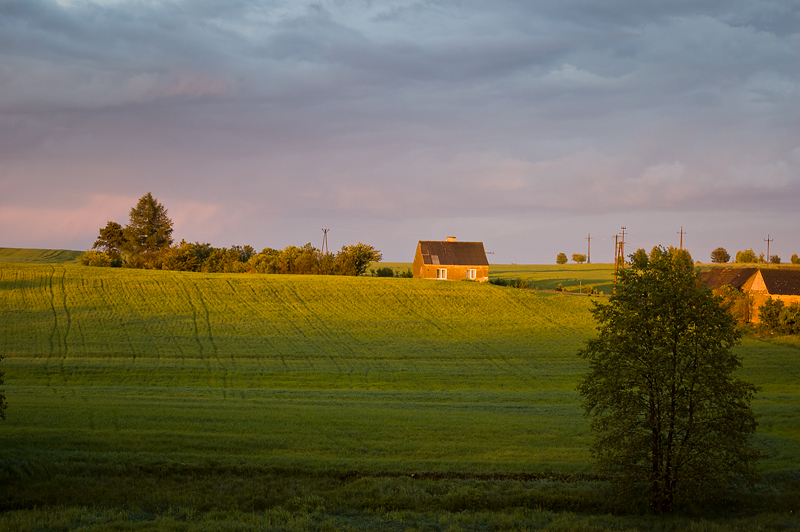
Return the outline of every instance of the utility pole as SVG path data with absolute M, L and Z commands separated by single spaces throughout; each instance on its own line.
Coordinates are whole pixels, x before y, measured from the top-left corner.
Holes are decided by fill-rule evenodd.
M 770 242 L 775 240 L 773 239 L 771 239 L 769 234 L 768 233 L 768 238 L 764 240 L 767 242 L 767 258 L 766 256 L 767 262 L 770 262 Z
M 617 276 L 618 272 L 619 258 L 619 250 L 618 252 L 619 245 L 618 240 L 620 235 L 614 234 L 615 241 L 614 264 L 614 282 L 613 293 L 616 294 Z
M 682 225 L 681 227 L 680 234 L 680 249 L 683 250 L 683 235 L 686 234 L 682 229 Z
M 326 228 L 323 228 L 322 230 L 324 234 L 323 239 L 321 250 L 323 254 L 327 254 L 328 253 L 327 234 L 330 229 Z
M 624 270 L 625 258 L 624 248 L 625 242 L 625 233 L 626 227 L 622 226 L 624 227 L 621 227 L 622 232 L 620 246 L 620 250 L 621 266 Z
M 587 239 L 588 244 L 587 253 L 587 264 L 590 264 L 591 262 L 590 255 L 591 245 L 590 245 L 592 238 L 590 234 L 588 234 Z

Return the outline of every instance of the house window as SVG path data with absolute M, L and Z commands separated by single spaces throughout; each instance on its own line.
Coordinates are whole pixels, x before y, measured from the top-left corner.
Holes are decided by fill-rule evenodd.
M 436 273 L 436 278 L 439 279 L 447 279 L 447 269 L 443 268 L 437 268 Z
M 476 269 L 467 269 L 466 272 L 466 278 L 470 280 L 472 280 L 476 279 Z

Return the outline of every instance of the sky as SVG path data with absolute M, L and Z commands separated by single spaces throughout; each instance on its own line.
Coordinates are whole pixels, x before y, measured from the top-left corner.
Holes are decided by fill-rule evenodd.
M 493 264 L 550 264 L 559 252 L 585 254 L 591 241 L 591 262 L 613 262 L 614 236 L 626 227 L 626 250 L 679 245 L 681 239 L 694 258 L 707 263 L 712 249 L 768 251 L 786 261 L 800 250 L 800 0 L 657 0 L 418 1 L 0 0 L 0 247 L 88 249 L 109 219 L 125 225 L 138 198 L 150 191 L 169 211 L 177 241 L 278 248 L 310 242 L 320 248 L 325 227 L 331 250 L 361 241 L 381 250 L 385 261 L 412 261 L 418 240 L 483 241 Z

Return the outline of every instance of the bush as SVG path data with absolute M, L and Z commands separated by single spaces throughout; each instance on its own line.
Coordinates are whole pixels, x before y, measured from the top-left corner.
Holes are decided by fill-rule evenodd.
M 562 264 L 566 264 L 568 261 L 568 259 L 565 253 L 558 253 L 556 261 L 556 263 L 562 265 Z
M 729 285 L 725 285 L 713 291 L 714 295 L 721 297 L 725 306 L 727 306 L 729 311 L 739 324 L 749 323 L 752 318 L 752 311 L 753 299 L 751 295 L 735 288 Z
M 393 270 L 389 267 L 383 267 L 376 270 L 375 271 L 375 276 L 380 277 L 394 277 L 395 275 Z
M 752 248 L 746 250 L 737 252 L 735 260 L 736 263 L 754 263 L 758 262 L 758 258 Z
M 776 331 L 779 325 L 780 313 L 784 306 L 783 300 L 773 300 L 770 296 L 764 304 L 759 307 L 760 328 L 768 332 Z
M 122 266 L 122 259 L 120 254 L 115 252 L 107 252 L 92 250 L 90 250 L 85 253 L 81 259 L 81 263 L 86 266 L 107 267 L 118 267 Z
M 797 254 L 793 254 L 791 257 L 791 263 L 795 265 L 800 265 L 800 258 Z
M 489 280 L 489 283 L 494 285 L 514 288 L 523 289 L 531 289 L 532 287 L 529 281 L 526 281 L 519 278 L 514 279 L 494 278 Z

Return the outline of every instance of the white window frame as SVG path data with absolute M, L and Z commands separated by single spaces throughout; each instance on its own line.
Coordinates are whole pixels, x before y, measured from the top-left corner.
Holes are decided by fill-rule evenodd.
M 467 269 L 466 272 L 466 278 L 469 280 L 475 280 L 476 278 L 477 270 L 475 269 Z
M 447 269 L 445 268 L 437 268 L 436 273 L 436 278 L 446 280 L 447 278 Z

